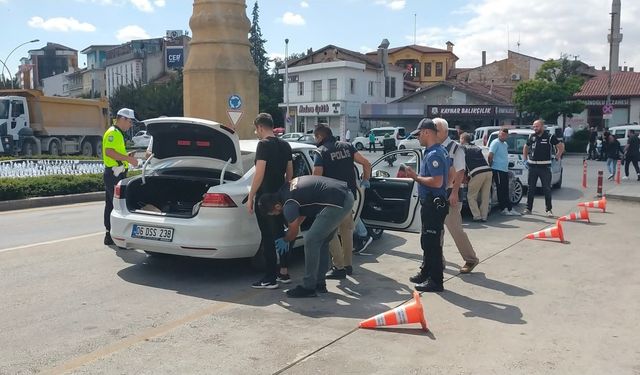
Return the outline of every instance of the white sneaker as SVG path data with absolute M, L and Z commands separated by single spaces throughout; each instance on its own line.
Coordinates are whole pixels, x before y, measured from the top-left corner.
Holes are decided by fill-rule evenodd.
M 521 216 L 521 214 L 514 210 L 509 210 L 511 211 L 508 211 L 506 215 L 509 216 Z
M 554 217 L 554 215 L 552 211 L 551 210 L 547 210 L 549 211 L 546 211 L 546 216 L 549 217 Z
M 522 213 L 522 215 L 527 215 L 531 214 L 531 210 L 527 209 L 525 209 Z
M 627 180 L 630 178 L 628 176 L 624 176 L 623 175 L 622 180 Z
M 509 212 L 507 208 L 504 209 L 499 213 L 504 216 L 509 216 Z

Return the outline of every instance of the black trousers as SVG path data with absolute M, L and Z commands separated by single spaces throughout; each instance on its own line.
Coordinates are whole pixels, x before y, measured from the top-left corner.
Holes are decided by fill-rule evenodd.
M 369 145 L 369 151 L 370 153 L 373 149 L 373 152 L 376 152 L 376 143 L 374 142 L 370 142 Z
M 509 192 L 509 185 L 508 172 L 503 171 L 493 170 L 493 178 L 496 185 L 498 201 L 499 201 L 499 208 L 502 212 L 505 208 L 510 211 L 512 210 L 512 205 Z
M 115 177 L 111 168 L 105 168 L 103 175 L 103 180 L 105 188 L 105 197 L 104 220 L 104 225 L 107 232 L 111 230 L 110 217 L 113 207 L 114 189 L 118 182 L 126 177 L 126 172 L 120 173 L 120 175 Z
M 423 252 L 423 263 L 421 272 L 437 285 L 443 285 L 443 241 L 444 221 L 449 209 L 449 205 L 445 197 L 440 198 L 442 202 L 438 205 L 433 202 L 433 198 L 428 198 L 421 201 L 421 215 L 422 225 L 420 241 Z
M 532 209 L 535 196 L 537 182 L 538 178 L 540 179 L 545 198 L 546 211 L 552 210 L 551 185 L 551 171 L 550 166 L 546 165 L 529 165 L 528 183 L 527 204 L 527 209 L 531 211 Z
M 256 210 L 256 216 L 261 235 L 261 243 L 260 245 L 263 251 L 263 255 L 265 260 L 265 277 L 271 279 L 275 280 L 278 272 L 278 258 L 275 246 L 275 240 L 284 236 L 284 219 L 282 215 L 275 216 L 262 214 L 260 210 Z M 287 267 L 288 263 L 288 253 L 280 257 L 280 267 Z
M 630 164 L 633 164 L 635 170 L 637 175 L 640 176 L 640 170 L 638 162 L 639 157 L 637 156 L 629 156 L 627 155 L 625 159 L 625 176 L 628 177 L 629 175 L 629 168 Z

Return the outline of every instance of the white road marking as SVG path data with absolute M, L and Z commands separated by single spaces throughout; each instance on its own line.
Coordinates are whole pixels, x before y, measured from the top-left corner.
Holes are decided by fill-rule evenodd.
M 48 241 L 32 244 L 24 245 L 8 248 L 0 249 L 0 253 L 8 252 L 18 250 L 34 247 L 53 244 L 63 242 L 79 239 L 87 238 L 99 235 L 104 234 L 104 231 L 103 231 L 82 235 L 70 237 L 54 240 Z

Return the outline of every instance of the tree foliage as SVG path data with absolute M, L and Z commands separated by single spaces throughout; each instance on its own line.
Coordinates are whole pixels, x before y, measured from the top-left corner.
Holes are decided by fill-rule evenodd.
M 116 113 L 119 109 L 125 107 L 134 109 L 137 119 L 145 119 L 163 116 L 183 116 L 183 76 L 182 71 L 178 71 L 177 76 L 171 78 L 167 84 L 151 84 L 143 85 L 139 82 L 132 84 L 119 87 L 109 99 L 110 107 L 112 113 Z
M 581 113 L 585 107 L 583 102 L 570 99 L 581 89 L 584 79 L 579 75 L 579 71 L 581 63 L 577 61 L 570 61 L 563 55 L 560 60 L 550 60 L 542 64 L 534 79 L 520 83 L 515 90 L 514 101 L 519 111 L 528 113 L 552 122 L 556 122 L 557 118 L 562 115 L 572 117 L 574 113 Z
M 3 73 L 1 76 L 0 74 L 0 89 L 11 89 L 12 87 L 12 80 L 13 82 L 13 87 L 15 88 L 19 88 L 20 86 L 17 77 L 12 77 L 12 79 L 5 77 Z

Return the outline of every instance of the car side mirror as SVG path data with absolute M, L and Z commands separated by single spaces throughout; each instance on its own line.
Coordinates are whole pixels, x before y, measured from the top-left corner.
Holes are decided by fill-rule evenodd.
M 379 170 L 375 170 L 374 172 L 373 170 L 372 176 L 375 178 L 388 178 L 390 177 L 390 173 L 386 172 L 388 171 Z

